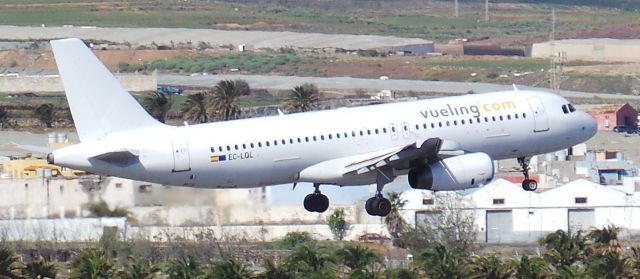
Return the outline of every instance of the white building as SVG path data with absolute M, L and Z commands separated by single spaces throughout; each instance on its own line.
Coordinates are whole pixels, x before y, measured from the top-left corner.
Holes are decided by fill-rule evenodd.
M 630 234 L 640 231 L 640 193 L 635 192 L 635 179 L 628 179 L 624 187 L 603 186 L 584 180 L 577 180 L 559 187 L 542 192 L 526 192 L 518 185 L 499 179 L 481 188 L 459 192 L 455 194 L 436 193 L 420 190 L 408 190 L 401 195 L 407 202 L 403 212 L 404 219 L 413 224 L 427 223 L 438 217 L 438 212 L 445 202 L 458 199 L 454 206 L 462 212 L 474 216 L 479 242 L 496 243 L 515 243 L 534 242 L 540 237 L 557 230 L 585 231 L 594 228 L 600 228 L 610 224 L 623 228 L 624 232 Z

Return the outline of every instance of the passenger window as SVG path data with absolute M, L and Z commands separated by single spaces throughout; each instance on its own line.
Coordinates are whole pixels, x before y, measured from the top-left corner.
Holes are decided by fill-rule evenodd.
M 246 144 L 242 144 L 242 148 L 245 149 L 246 149 Z
M 465 120 L 463 120 L 465 119 L 461 120 L 461 124 L 464 125 L 465 124 Z
M 233 146 L 235 147 L 235 150 L 238 150 L 239 149 L 238 145 Z
M 226 149 L 227 147 L 227 151 L 230 151 L 231 149 L 229 145 L 227 145 Z
M 492 121 L 494 121 L 495 123 L 496 119 L 495 116 L 492 116 Z
M 503 121 L 503 117 L 501 114 L 499 117 L 500 121 Z
M 284 146 L 286 144 L 286 140 L 285 139 L 281 139 L 283 140 L 281 141 Z
M 290 139 L 290 144 L 293 144 L 294 142 L 294 140 L 292 139 Z
M 330 141 L 332 138 L 332 134 L 329 134 L 328 137 Z
M 210 150 L 212 153 L 215 152 L 215 148 L 213 147 L 211 147 Z
M 356 136 L 356 132 L 354 130 L 352 133 L 352 137 L 355 137 Z
M 221 152 L 223 151 L 222 145 L 221 147 L 220 145 L 218 150 Z
M 416 130 L 419 130 L 419 124 L 416 124 L 415 127 Z
M 427 125 L 425 122 L 423 125 L 424 130 L 425 129 L 427 129 Z
M 305 141 L 308 142 L 309 142 L 309 138 L 307 137 L 305 137 Z
M 448 121 L 446 121 L 446 126 L 450 126 L 450 122 Z
M 363 136 L 364 134 L 362 130 L 360 131 L 359 132 L 360 136 Z
M 322 140 L 324 140 L 324 135 L 321 135 L 320 138 Z
M 276 140 L 273 141 L 275 147 L 276 146 L 278 145 L 278 141 Z
M 524 113 L 522 114 L 523 118 L 526 118 L 526 113 Z
M 394 126 L 392 126 L 391 129 L 392 132 L 396 132 L 396 130 Z
M 301 138 L 297 138 L 297 142 L 300 143 L 301 143 Z
M 262 143 L 260 142 L 258 142 L 258 147 L 262 147 Z
M 269 141 L 265 141 L 265 144 L 268 148 L 270 145 Z
M 435 124 L 433 123 L 431 123 L 431 128 L 435 128 Z
M 344 134 L 344 138 L 348 138 L 348 134 L 346 131 Z M 355 136 L 355 131 L 354 134 Z
M 370 135 L 371 135 L 371 131 L 369 130 L 367 130 L 367 134 Z
M 383 133 L 387 133 L 387 129 L 385 128 L 383 128 Z
M 438 122 L 438 126 L 440 127 L 444 126 L 442 124 L 442 122 Z
M 484 117 L 485 122 L 488 122 L 488 117 Z
M 379 129 L 376 128 L 375 130 L 375 134 L 379 134 Z
M 338 138 L 340 138 L 340 134 L 338 133 L 336 133 L 336 138 L 340 139 Z
M 254 148 L 254 143 L 250 143 L 250 147 L 253 148 Z
M 453 123 L 456 127 L 457 125 L 457 120 L 454 120 Z
M 511 117 L 509 113 L 507 116 L 508 121 L 509 120 L 511 120 Z
M 316 136 L 312 136 L 313 141 L 317 141 L 317 137 Z
M 514 114 L 516 120 L 517 119 L 519 118 L 518 114 Z

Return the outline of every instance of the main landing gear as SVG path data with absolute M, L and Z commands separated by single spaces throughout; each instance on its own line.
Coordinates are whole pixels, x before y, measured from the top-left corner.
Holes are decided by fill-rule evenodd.
M 382 192 L 383 186 L 392 181 L 395 177 L 391 168 L 387 167 L 388 168 L 377 169 L 377 175 L 376 180 L 377 188 L 376 193 L 374 197 L 368 199 L 365 204 L 365 209 L 369 215 L 375 216 L 379 216 L 383 217 L 388 215 L 391 210 L 391 204 L 389 200 L 383 197 Z
M 329 205 L 329 201 L 326 195 L 322 194 L 319 189 L 320 184 L 314 182 L 315 191 L 304 198 L 304 207 L 307 211 L 320 213 L 324 212 L 328 209 Z
M 517 160 L 521 167 L 522 167 L 522 171 L 525 178 L 522 183 L 522 188 L 527 191 L 534 191 L 536 190 L 538 185 L 536 180 L 531 179 L 530 180 L 528 170 L 529 172 L 529 166 L 530 158 L 524 157 L 518 157 Z

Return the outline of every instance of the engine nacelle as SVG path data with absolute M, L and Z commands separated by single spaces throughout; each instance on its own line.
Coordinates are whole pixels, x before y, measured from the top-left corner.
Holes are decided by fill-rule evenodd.
M 432 164 L 411 170 L 408 175 L 409 184 L 412 188 L 437 191 L 458 190 L 477 187 L 491 180 L 494 175 L 494 168 L 492 159 L 485 153 L 472 153 L 450 157 L 439 161 Z

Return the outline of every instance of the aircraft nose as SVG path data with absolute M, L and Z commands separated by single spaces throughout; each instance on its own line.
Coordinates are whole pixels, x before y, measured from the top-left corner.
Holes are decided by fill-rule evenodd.
M 597 130 L 597 121 L 592 116 L 587 113 L 583 112 L 579 112 L 582 114 L 580 118 L 580 120 L 581 130 L 585 132 L 584 133 L 587 138 L 584 140 L 586 140 L 592 137 L 596 134 Z

